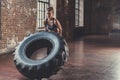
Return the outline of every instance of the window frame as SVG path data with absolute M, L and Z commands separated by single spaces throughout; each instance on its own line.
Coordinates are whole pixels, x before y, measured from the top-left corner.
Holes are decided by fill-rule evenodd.
M 84 25 L 84 0 L 75 0 L 75 27 L 83 27 Z
M 48 6 L 49 8 L 50 4 L 50 0 L 38 0 L 37 3 L 37 27 L 35 28 L 43 28 L 44 26 L 44 21 L 46 17 L 46 11 Z

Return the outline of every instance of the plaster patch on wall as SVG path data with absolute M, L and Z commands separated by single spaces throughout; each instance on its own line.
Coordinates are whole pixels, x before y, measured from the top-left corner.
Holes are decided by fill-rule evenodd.
M 26 31 L 26 34 L 27 36 L 31 34 L 31 32 L 30 31 Z
M 16 36 L 14 34 L 12 38 L 7 38 L 7 49 L 9 50 L 13 50 L 16 46 L 18 43 L 18 37 L 14 37 Z
M 7 0 L 7 9 L 11 9 L 12 8 L 12 4 L 13 0 Z

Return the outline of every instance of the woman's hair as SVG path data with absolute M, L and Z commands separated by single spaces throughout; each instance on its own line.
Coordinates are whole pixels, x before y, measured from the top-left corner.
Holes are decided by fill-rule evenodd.
M 53 14 L 54 12 L 54 11 L 53 7 L 48 7 L 47 10 L 48 12 L 52 11 Z

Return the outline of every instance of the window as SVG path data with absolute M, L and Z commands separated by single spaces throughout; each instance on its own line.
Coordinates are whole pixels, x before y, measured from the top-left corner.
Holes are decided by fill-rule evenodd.
M 80 9 L 79 8 L 80 4 L 79 0 L 76 0 L 75 5 L 75 26 L 78 27 L 79 25 L 79 15 Z
M 46 17 L 46 10 L 50 3 L 49 0 L 38 0 L 37 5 L 37 28 L 40 27 L 44 27 L 44 22 L 43 22 Z
M 78 27 L 83 27 L 84 25 L 84 0 L 76 0 L 75 3 L 75 26 Z

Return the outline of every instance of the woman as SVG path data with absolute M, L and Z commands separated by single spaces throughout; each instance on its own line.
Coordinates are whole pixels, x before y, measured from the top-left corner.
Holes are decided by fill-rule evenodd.
M 55 32 L 61 35 L 62 35 L 62 27 L 59 21 L 55 18 L 54 17 L 54 11 L 53 7 L 49 7 L 47 10 L 47 17 L 45 21 L 44 20 L 45 29 L 46 31 Z

